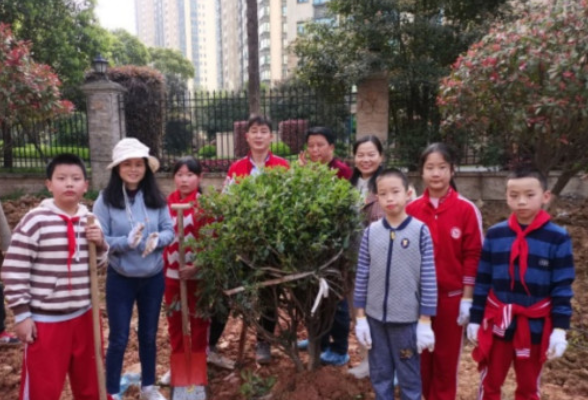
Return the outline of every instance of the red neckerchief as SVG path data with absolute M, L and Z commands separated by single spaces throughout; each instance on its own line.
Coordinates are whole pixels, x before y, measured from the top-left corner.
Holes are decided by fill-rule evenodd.
M 71 274 L 71 267 L 73 256 L 76 250 L 76 238 L 73 223 L 78 222 L 81 218 L 78 216 L 71 218 L 65 215 L 58 214 L 59 217 L 67 223 L 67 229 L 68 251 L 67 267 L 68 269 L 68 282 L 69 290 L 72 291 Z
M 511 280 L 511 290 L 513 290 L 515 281 L 514 271 L 515 267 L 515 261 L 518 256 L 519 259 L 519 276 L 521 283 L 525 289 L 526 293 L 530 295 L 529 291 L 524 278 L 528 265 L 528 244 L 525 237 L 532 232 L 540 228 L 551 219 L 550 218 L 549 214 L 543 210 L 540 210 L 530 225 L 523 231 L 514 213 L 508 218 L 508 225 L 517 235 L 511 247 L 509 269 L 509 273 Z
M 174 218 L 177 214 L 177 211 L 171 209 L 171 205 L 180 203 L 183 204 L 187 203 L 191 203 L 196 206 L 197 202 L 197 198 L 199 195 L 198 190 L 194 191 L 184 198 L 181 197 L 179 190 L 172 192 L 168 197 L 168 202 L 170 213 Z

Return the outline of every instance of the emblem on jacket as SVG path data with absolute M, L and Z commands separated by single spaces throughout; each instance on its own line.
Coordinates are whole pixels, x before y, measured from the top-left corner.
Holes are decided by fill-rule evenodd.
M 408 238 L 403 238 L 401 242 L 401 244 L 402 248 L 407 249 L 410 243 L 410 242 Z
M 462 233 L 460 229 L 456 227 L 453 227 L 450 232 L 452 238 L 457 239 L 458 239 L 461 237 Z

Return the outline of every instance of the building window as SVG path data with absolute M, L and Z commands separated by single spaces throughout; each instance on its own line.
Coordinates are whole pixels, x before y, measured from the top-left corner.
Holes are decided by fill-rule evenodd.
M 319 5 L 327 3 L 330 0 L 313 0 L 313 4 L 315 5 Z
M 297 0 L 297 3 L 308 3 L 308 0 Z
M 300 35 L 304 33 L 305 29 L 305 23 L 302 21 L 298 22 L 297 23 L 297 31 L 298 35 Z

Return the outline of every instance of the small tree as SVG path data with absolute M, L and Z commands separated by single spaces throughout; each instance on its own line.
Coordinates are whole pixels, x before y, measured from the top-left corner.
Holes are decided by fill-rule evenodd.
M 196 245 L 201 250 L 196 261 L 200 268 L 199 277 L 203 283 L 199 295 L 203 310 L 215 304 L 219 312 L 226 311 L 217 300 L 229 293 L 230 308 L 243 316 L 247 322 L 265 334 L 267 340 L 283 349 L 293 359 L 299 371 L 304 368 L 299 356 L 296 344 L 296 334 L 300 324 L 304 324 L 308 332 L 310 357 L 309 370 L 319 366 L 320 337 L 330 329 L 337 305 L 350 288 L 353 252 L 352 238 L 359 224 L 357 209 L 358 196 L 347 181 L 336 178 L 335 172 L 322 165 L 312 165 L 304 168 L 296 166 L 287 171 L 281 168 L 271 169 L 256 177 L 248 177 L 229 187 L 227 194 L 212 194 L 201 197 L 201 207 L 215 217 L 222 217 L 222 221 L 211 224 L 208 234 L 204 234 Z M 278 326 L 276 335 L 266 333 L 258 323 L 260 315 L 274 307 L 278 308 Z M 329 284 L 329 297 L 320 297 L 321 303 L 313 314 L 312 310 L 320 285 Z
M 500 157 L 488 158 L 488 162 L 519 163 L 532 162 L 545 174 L 558 167 L 562 172 L 552 190 L 556 195 L 561 192 L 571 177 L 588 166 L 588 22 L 588 1 L 555 0 L 548 3 L 532 4 L 521 10 L 522 17 L 513 24 L 497 23 L 489 34 L 455 62 L 450 76 L 443 80 L 438 101 L 444 116 L 443 127 L 446 134 L 478 147 L 484 156 L 492 152 Z
M 41 122 L 60 114 L 67 114 L 73 112 L 73 104 L 65 100 L 60 100 L 60 80 L 49 66 L 36 63 L 31 56 L 30 43 L 16 39 L 8 25 L 0 22 L 0 127 L 2 134 L 4 163 L 4 167 L 12 167 L 12 147 L 11 126 L 19 124 L 26 128 L 32 124 Z M 37 141 L 33 140 L 34 144 L 38 146 Z

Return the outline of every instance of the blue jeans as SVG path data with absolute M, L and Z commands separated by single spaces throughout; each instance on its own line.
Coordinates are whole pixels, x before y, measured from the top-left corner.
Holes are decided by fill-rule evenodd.
M 108 340 L 108 347 L 106 355 L 106 370 L 107 390 L 109 394 L 117 394 L 120 390 L 120 382 L 123 360 L 129 337 L 130 323 L 134 304 L 137 303 L 139 327 L 138 331 L 139 347 L 139 354 L 142 374 L 141 381 L 142 387 L 155 384 L 156 350 L 156 341 L 160 312 L 164 290 L 164 276 L 162 272 L 148 278 L 130 278 L 119 274 L 110 266 L 107 271 L 106 290 L 106 302 L 110 332 Z
M 343 355 L 348 353 L 348 338 L 350 330 L 350 317 L 347 299 L 346 298 L 338 303 L 334 318 L 333 324 L 330 331 L 321 338 L 321 349 L 325 352 L 328 348 L 333 352 Z
M 416 323 L 384 323 L 369 317 L 368 318 L 373 345 L 368 354 L 370 370 L 370 377 L 377 400 L 394 400 L 394 376 L 397 375 L 401 393 L 401 399 L 406 400 L 421 400 L 421 383 L 420 358 L 416 346 Z

